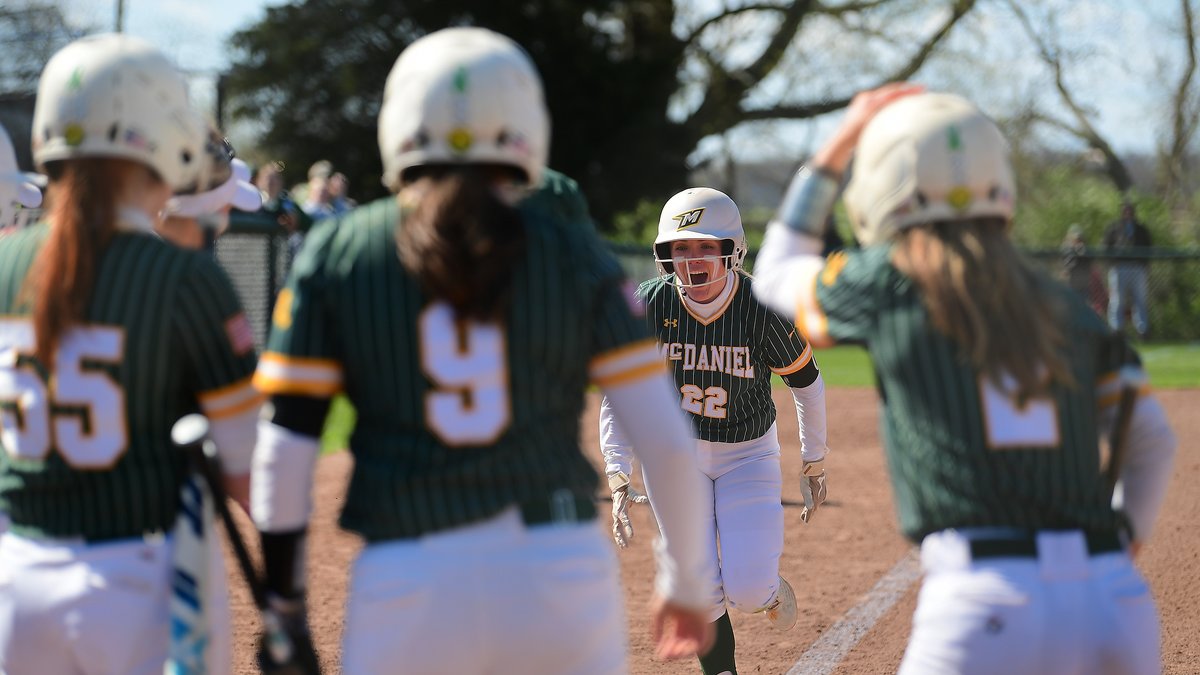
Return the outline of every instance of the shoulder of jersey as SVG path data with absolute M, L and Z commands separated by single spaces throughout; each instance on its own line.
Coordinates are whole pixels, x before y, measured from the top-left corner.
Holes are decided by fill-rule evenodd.
M 664 289 L 673 291 L 674 287 L 661 277 L 655 276 L 640 283 L 636 291 L 636 297 L 647 300 L 651 299 L 661 293 Z

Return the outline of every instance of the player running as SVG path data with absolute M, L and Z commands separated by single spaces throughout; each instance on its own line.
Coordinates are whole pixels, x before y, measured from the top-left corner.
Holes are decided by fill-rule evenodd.
M 792 183 L 758 259 L 758 294 L 768 304 L 797 315 L 796 323 L 818 346 L 835 341 L 865 344 L 879 379 L 888 462 L 902 533 L 920 545 L 925 575 L 901 672 L 906 675 L 969 673 L 1157 673 L 1160 669 L 1158 621 L 1152 596 L 1129 557 L 1149 536 L 1169 480 L 1175 441 L 1160 404 L 1150 395 L 1138 354 L 1071 290 L 1028 265 L 1008 239 L 1015 207 L 1013 175 L 1006 142 L 996 125 L 971 103 L 955 95 L 923 93 L 914 85 L 894 84 L 856 95 L 840 127 Z M 1110 430 L 1123 387 L 1139 390 L 1115 500 L 1100 468 L 1099 433 Z M 852 154 L 855 166 L 844 198 L 861 248 L 825 261 L 817 256 L 826 221 Z
M 649 327 L 658 340 L 660 352 L 673 371 L 679 405 L 688 413 L 698 445 L 706 534 L 704 561 L 708 620 L 716 623 L 716 647 L 699 659 L 704 674 L 736 672 L 733 633 L 726 605 L 747 612 L 765 612 L 772 627 L 789 630 L 797 619 L 796 599 L 789 583 L 778 575 L 784 539 L 780 453 L 771 388 L 772 373 L 780 375 L 792 392 L 798 417 L 803 465 L 801 483 L 806 505 L 801 516 L 806 523 L 825 497 L 824 459 L 827 452 L 824 385 L 810 346 L 788 320 L 758 302 L 750 292 L 754 281 L 741 270 L 747 250 L 739 210 L 727 194 L 702 186 L 681 191 L 664 205 L 653 250 L 661 276 L 643 283 L 637 291 Z M 613 496 L 613 536 L 622 548 L 632 533 L 626 509 L 636 498 L 629 487 L 633 451 L 639 449 L 636 439 L 628 438 L 606 397 L 600 413 L 601 447 Z M 648 496 L 657 513 L 657 497 L 651 485 Z
M 206 143 L 205 124 L 189 105 L 185 79 L 148 43 L 114 34 L 76 40 L 52 57 L 42 73 L 34 113 L 32 157 L 49 178 L 46 220 L 0 239 L 0 508 L 11 517 L 11 530 L 0 539 L 0 672 L 162 674 L 168 648 L 173 538 L 168 535 L 178 515 L 187 460 L 170 443 L 171 424 L 182 415 L 202 411 L 212 420 L 213 435 L 221 447 L 229 492 L 245 504 L 260 396 L 251 385 L 255 356 L 249 327 L 228 279 L 208 256 L 178 249 L 153 235 L 154 220 L 172 194 L 207 189 L 229 177 L 228 157 Z M 229 629 L 225 596 L 209 609 L 219 631 Z M 227 657 L 208 662 L 208 673 L 229 672 Z
M 378 130 L 386 184 L 396 195 L 319 225 L 309 234 L 274 311 L 272 333 L 255 382 L 272 397 L 274 416 L 261 429 L 254 470 L 254 519 L 262 531 L 268 587 L 296 630 L 303 630 L 303 577 L 294 573 L 303 542 L 318 437 L 331 395 L 345 391 L 359 415 L 350 446 L 355 462 L 340 523 L 367 541 L 352 570 L 344 633 L 342 672 L 594 674 L 627 672 L 627 642 L 617 562 L 596 518 L 593 496 L 598 476 L 578 447 L 579 422 L 589 381 L 608 394 L 637 445 L 658 498 L 666 540 L 658 578 L 654 622 L 661 657 L 681 657 L 706 649 L 712 637 L 703 616 L 701 499 L 695 487 L 677 477 L 696 474 L 694 452 L 657 351 L 622 294 L 622 272 L 582 213 L 563 194 L 524 199 L 542 181 L 550 130 L 539 77 L 525 52 L 504 36 L 477 27 L 441 30 L 415 42 L 401 54 L 386 83 Z

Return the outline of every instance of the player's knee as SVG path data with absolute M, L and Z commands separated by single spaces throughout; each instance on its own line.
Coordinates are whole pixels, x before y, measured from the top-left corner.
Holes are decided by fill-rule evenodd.
M 723 576 L 724 588 L 729 604 L 740 611 L 752 612 L 765 606 L 771 601 L 775 589 L 778 583 L 778 571 L 765 569 L 753 570 L 745 569 L 736 574 L 727 574 Z

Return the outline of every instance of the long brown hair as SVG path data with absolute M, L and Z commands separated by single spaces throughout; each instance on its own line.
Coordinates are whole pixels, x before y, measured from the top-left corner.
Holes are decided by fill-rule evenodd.
M 22 291 L 24 300 L 32 302 L 37 359 L 48 368 L 53 368 L 53 356 L 62 338 L 71 327 L 83 320 L 95 278 L 99 259 L 116 231 L 118 200 L 133 172 L 146 170 L 130 160 L 110 158 L 79 158 L 50 165 L 48 169 L 51 179 L 47 192 L 49 233 L 31 267 Z
M 405 268 L 418 279 L 428 298 L 449 302 L 460 318 L 487 321 L 500 317 L 507 308 L 510 297 L 512 260 L 523 251 L 525 244 L 524 226 L 517 211 L 499 199 L 493 187 L 502 168 L 487 166 L 447 167 L 420 167 L 402 195 L 416 195 L 416 203 L 411 213 L 405 213 L 397 238 L 401 261 Z
M 958 343 L 969 363 L 1000 387 L 1004 373 L 1015 379 L 1017 387 L 1014 393 L 1019 404 L 1046 392 L 1053 382 L 1072 387 L 1074 380 L 1066 357 L 1067 339 L 1064 327 L 1065 310 L 1058 295 L 1048 291 L 1046 281 L 1030 266 L 1012 244 L 1006 232 L 1007 223 L 1001 219 L 990 218 L 971 221 L 937 222 L 901 231 L 891 256 L 897 269 L 916 283 L 935 327 Z

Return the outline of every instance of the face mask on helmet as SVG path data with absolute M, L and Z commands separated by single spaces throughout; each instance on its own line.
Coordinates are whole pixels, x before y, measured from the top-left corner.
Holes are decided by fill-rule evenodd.
M 709 188 L 690 188 L 673 196 L 664 206 L 660 216 L 658 232 L 653 249 L 660 275 L 682 288 L 695 288 L 720 283 L 728 271 L 741 269 L 747 250 L 739 212 L 732 199 L 720 191 Z M 673 250 L 674 242 L 686 242 L 687 252 Z M 699 244 L 706 241 L 716 243 L 719 247 Z
M 235 156 L 234 148 L 216 129 L 210 128 L 203 147 L 195 182 L 175 191 L 175 195 L 190 195 L 206 193 L 215 190 L 229 181 L 233 174 L 233 160 Z
M 414 42 L 401 54 L 388 77 L 378 123 L 378 139 L 384 171 L 383 184 L 396 193 L 404 186 L 406 171 L 415 167 L 434 165 L 484 164 L 517 168 L 525 185 L 537 187 L 547 160 L 549 137 L 549 120 L 539 76 L 527 54 L 506 36 L 481 28 L 455 28 L 438 31 Z
M 205 136 L 204 122 L 190 106 L 184 76 L 148 42 L 124 35 L 109 34 L 85 37 L 68 44 L 48 61 L 40 77 L 34 112 L 32 143 L 34 161 L 41 171 L 52 162 L 88 157 L 125 158 L 147 166 L 176 191 L 197 185 Z
M 934 221 L 966 221 L 993 216 L 1011 222 L 1015 206 L 1015 186 L 1007 142 L 994 122 L 967 100 L 952 94 L 925 93 L 899 99 L 882 110 L 864 129 L 856 149 L 852 175 L 843 198 L 858 240 L 863 246 L 886 241 L 905 228 Z

